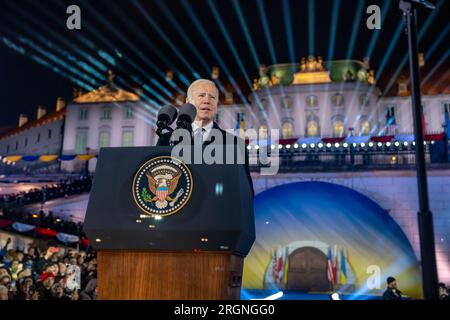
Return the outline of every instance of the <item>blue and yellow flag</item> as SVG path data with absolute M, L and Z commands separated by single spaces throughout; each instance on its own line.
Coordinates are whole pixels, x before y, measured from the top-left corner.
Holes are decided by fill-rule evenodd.
M 344 284 L 346 284 L 347 278 L 346 266 L 346 262 L 343 248 L 341 248 L 341 264 L 340 281 L 341 285 Z

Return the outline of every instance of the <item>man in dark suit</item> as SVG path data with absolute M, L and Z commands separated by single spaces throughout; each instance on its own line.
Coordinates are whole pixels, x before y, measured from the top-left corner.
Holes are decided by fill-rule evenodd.
M 219 91 L 214 82 L 206 79 L 200 79 L 193 82 L 188 88 L 187 93 L 186 103 L 190 103 L 194 105 L 197 112 L 196 117 L 192 125 L 192 144 L 205 146 L 207 145 L 216 143 L 225 144 L 231 143 L 235 145 L 245 145 L 243 142 L 238 140 L 239 138 L 227 132 L 219 127 L 218 124 L 213 121 L 217 113 L 217 109 L 219 100 Z M 170 145 L 172 133 L 168 132 L 159 137 L 157 144 L 159 146 L 166 146 Z M 248 178 L 253 194 L 254 194 L 252 181 L 249 169 L 248 155 L 245 148 L 245 165 Z M 222 141 L 215 141 L 216 132 L 220 132 L 222 136 Z M 214 129 L 214 135 L 212 133 Z

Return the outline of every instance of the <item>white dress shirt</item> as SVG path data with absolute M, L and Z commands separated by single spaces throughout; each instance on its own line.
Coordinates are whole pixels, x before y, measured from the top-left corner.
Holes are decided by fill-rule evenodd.
M 207 140 L 210 135 L 211 131 L 213 127 L 213 123 L 212 121 L 206 125 L 202 127 L 200 122 L 194 121 L 192 124 L 192 132 L 194 137 L 196 137 L 194 136 L 200 132 L 197 130 L 202 130 L 202 128 L 205 130 L 202 136 L 203 138 L 203 143 Z

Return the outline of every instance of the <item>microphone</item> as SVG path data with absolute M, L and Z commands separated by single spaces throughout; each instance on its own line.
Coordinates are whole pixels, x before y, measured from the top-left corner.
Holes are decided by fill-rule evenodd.
M 156 132 L 158 136 L 160 136 L 163 130 L 166 129 L 172 131 L 173 131 L 169 126 L 173 123 L 177 116 L 178 112 L 176 108 L 170 105 L 164 105 L 159 111 L 157 116 L 157 120 L 156 124 L 157 128 Z
M 191 125 L 195 118 L 197 113 L 195 106 L 191 104 L 185 104 L 180 107 L 178 117 L 176 124 L 177 124 L 177 129 L 187 129 L 190 133 L 192 130 Z

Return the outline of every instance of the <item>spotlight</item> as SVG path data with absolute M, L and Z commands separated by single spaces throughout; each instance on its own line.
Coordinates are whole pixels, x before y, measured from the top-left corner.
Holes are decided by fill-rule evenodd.
M 294 144 L 294 148 L 296 149 L 300 146 L 297 144 L 298 143 Z
M 344 143 L 343 146 L 345 148 L 349 147 L 348 146 L 348 143 Z
M 331 300 L 341 300 L 339 294 L 336 292 L 332 293 L 330 296 Z
M 322 142 L 321 144 L 320 142 L 318 145 L 319 148 L 322 148 L 323 146 Z
M 280 143 L 278 146 L 278 149 L 282 149 L 282 145 Z
M 302 145 L 303 150 L 304 149 L 308 146 L 304 143 Z
M 431 140 L 431 144 L 434 144 L 435 143 L 434 139 L 432 142 Z
M 335 148 L 339 148 L 340 144 L 339 143 L 335 143 Z
M 249 150 L 251 150 L 251 145 L 248 145 L 247 148 Z
M 38 214 L 34 213 L 33 215 L 32 213 L 32 218 L 37 219 L 38 218 Z
M 406 141 L 403 143 L 406 148 L 408 146 L 408 142 Z
M 370 142 L 368 143 L 369 147 L 373 147 L 374 146 L 373 142 Z
M 259 149 L 259 145 L 255 145 L 254 147 L 257 151 Z
M 414 140 L 412 143 L 412 144 L 414 147 L 416 143 L 415 142 Z
M 386 146 L 389 147 L 390 147 L 391 143 L 390 142 L 386 142 Z
M 355 143 L 353 143 L 353 147 L 356 147 L 358 145 Z
M 397 141 L 393 144 L 397 147 L 399 147 L 400 143 Z
M 275 149 L 275 145 L 271 144 L 271 150 Z
M 287 148 L 285 149 L 290 149 L 291 145 L 289 144 L 288 143 L 285 147 Z
M 327 148 L 331 148 L 331 143 L 327 143 L 326 147 L 327 145 Z
M 377 145 L 378 147 L 382 147 L 382 143 L 380 142 L 378 142 Z
M 360 145 L 361 147 L 365 147 L 365 143 L 363 141 Z
M 311 148 L 315 148 L 315 144 L 313 143 L 311 143 L 310 146 Z

